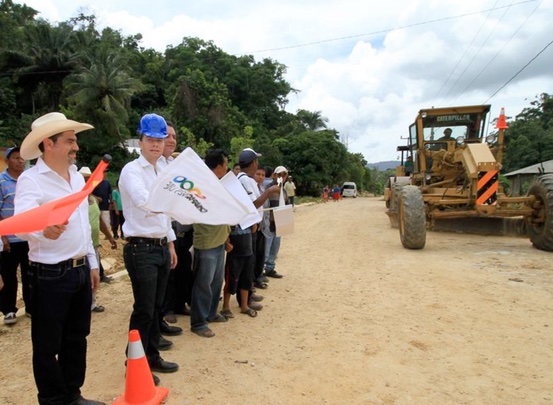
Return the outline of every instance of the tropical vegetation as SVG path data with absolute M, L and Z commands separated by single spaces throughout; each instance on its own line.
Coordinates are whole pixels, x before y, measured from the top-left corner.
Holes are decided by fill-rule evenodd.
M 156 112 L 175 124 L 179 133 L 179 148 L 193 147 L 200 156 L 211 146 L 226 149 L 233 161 L 243 147 L 251 147 L 263 153 L 262 163 L 268 166 L 286 165 L 294 176 L 299 195 L 318 196 L 325 184 L 355 181 L 360 189 L 376 193 L 382 192 L 381 172 L 368 169 L 364 155 L 349 152 L 340 139 L 341 134 L 328 126 L 328 121 L 321 111 L 300 110 L 293 114 L 286 111 L 289 96 L 297 92 L 285 79 L 286 66 L 269 58 L 258 61 L 251 55 L 234 56 L 226 53 L 212 42 L 198 38 L 186 37 L 177 46 L 168 46 L 163 53 L 141 46 L 141 34 L 127 36 L 109 27 L 99 30 L 95 15 L 80 14 L 68 20 L 55 24 L 37 17 L 37 11 L 25 5 L 16 4 L 11 0 L 0 0 L 0 146 L 19 144 L 28 132 L 33 120 L 46 112 L 60 111 L 70 118 L 92 124 L 95 129 L 79 135 L 79 165 L 94 166 L 105 152 L 114 156 L 110 169 L 115 173 L 133 157 L 124 146 L 126 140 L 136 135 L 137 122 L 144 113 Z M 512 169 L 553 157 L 552 100 L 544 93 L 512 123 L 507 142 L 515 146 L 505 154 L 505 166 Z

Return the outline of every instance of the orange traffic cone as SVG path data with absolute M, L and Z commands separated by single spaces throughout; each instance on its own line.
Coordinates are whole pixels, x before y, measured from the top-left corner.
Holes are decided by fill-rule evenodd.
M 506 121 L 505 113 L 505 109 L 503 108 L 501 108 L 500 115 L 495 126 L 495 128 L 500 129 L 508 129 L 508 125 Z
M 124 394 L 117 398 L 113 405 L 158 405 L 162 403 L 167 396 L 169 392 L 168 388 L 155 387 L 149 365 L 147 361 L 138 330 L 131 330 L 129 333 L 129 338 L 126 380 L 126 385 Z

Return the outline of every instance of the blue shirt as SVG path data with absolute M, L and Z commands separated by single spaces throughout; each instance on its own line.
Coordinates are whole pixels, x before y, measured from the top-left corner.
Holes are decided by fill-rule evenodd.
M 14 215 L 14 200 L 17 180 L 13 178 L 8 174 L 8 170 L 7 169 L 0 174 L 0 216 L 5 219 Z M 23 240 L 18 238 L 14 235 L 7 235 L 8 239 L 10 243 L 24 242 Z

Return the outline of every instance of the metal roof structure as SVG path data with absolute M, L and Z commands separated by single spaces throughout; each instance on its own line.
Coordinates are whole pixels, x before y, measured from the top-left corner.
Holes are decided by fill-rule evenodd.
M 504 177 L 512 177 L 512 176 L 528 174 L 528 175 L 537 174 L 553 173 L 553 160 L 549 160 L 544 162 L 525 167 L 505 174 Z

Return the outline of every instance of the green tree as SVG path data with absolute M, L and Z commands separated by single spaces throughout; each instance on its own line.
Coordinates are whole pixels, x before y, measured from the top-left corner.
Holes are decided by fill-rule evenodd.
M 347 180 L 344 176 L 343 163 L 347 158 L 348 153 L 346 147 L 336 140 L 336 131 L 325 130 L 323 131 L 307 131 L 284 138 L 278 138 L 273 143 L 273 147 L 278 148 L 284 158 L 277 164 L 282 164 L 293 172 L 299 195 L 305 195 L 318 196 L 325 184 L 341 182 Z
M 20 90 L 18 94 L 18 103 L 20 111 L 32 114 L 45 110 L 53 111 L 59 108 L 63 89 L 63 81 L 77 67 L 73 43 L 73 29 L 68 23 L 62 23 L 54 27 L 43 21 L 37 21 L 33 24 L 25 27 L 25 40 L 20 50 L 10 50 L 4 52 L 4 66 L 13 76 Z
M 77 73 L 68 78 L 66 85 L 69 96 L 70 109 L 77 118 L 90 122 L 95 128 L 93 136 L 86 137 L 82 143 L 84 151 L 83 156 L 86 162 L 91 161 L 94 156 L 117 152 L 117 155 L 125 156 L 125 152 L 119 152 L 123 143 L 129 136 L 127 125 L 131 97 L 140 87 L 140 83 L 131 77 L 125 66 L 125 60 L 116 53 L 107 47 L 99 47 L 88 56 L 89 67 L 84 67 Z M 119 164 L 115 160 L 114 165 Z M 119 147 L 114 150 L 114 146 Z
M 195 135 L 186 127 L 181 127 L 179 136 L 184 139 L 184 147 L 180 149 L 183 149 L 189 147 L 193 149 L 200 157 L 205 157 L 207 150 L 213 147 L 213 144 L 202 139 L 196 139 Z
M 306 129 L 312 131 L 317 131 L 327 129 L 328 118 L 322 116 L 322 112 L 320 111 L 311 112 L 310 110 L 299 109 L 296 114 L 299 120 Z
M 226 86 L 217 79 L 209 80 L 201 70 L 188 70 L 179 79 L 176 84 L 177 87 L 173 101 L 172 116 L 187 127 L 198 137 L 216 145 L 228 145 L 232 134 L 221 130 L 224 121 L 230 109 L 230 103 L 228 97 Z
M 38 13 L 38 11 L 24 4 L 23 5 L 14 3 L 12 0 L 0 0 L 0 37 L 3 39 L 0 42 L 0 52 L 10 50 L 19 49 L 23 44 L 25 39 L 24 34 L 25 27 L 34 22 L 34 18 Z
M 506 148 L 503 161 L 503 172 L 509 172 L 515 170 L 534 164 L 553 159 L 553 98 L 546 93 L 543 93 L 530 103 L 531 107 L 526 108 L 517 116 L 515 121 L 509 123 L 510 128 L 506 131 L 505 142 Z

